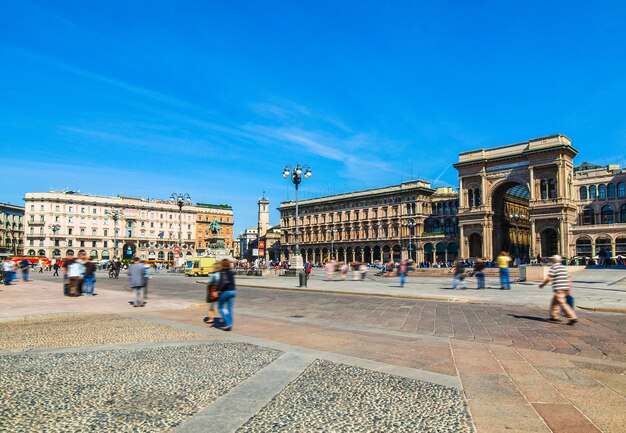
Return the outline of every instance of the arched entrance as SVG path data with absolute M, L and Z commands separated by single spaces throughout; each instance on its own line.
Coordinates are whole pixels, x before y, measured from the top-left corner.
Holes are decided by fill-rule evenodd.
M 363 260 L 364 262 L 371 263 L 372 259 L 371 261 L 372 255 L 371 257 L 372 252 L 371 248 L 369 246 L 365 246 L 363 249 Z
M 388 245 L 384 245 L 382 249 L 382 259 L 385 263 L 389 261 L 391 258 L 391 250 L 389 246 Z
M 360 246 L 356 246 L 358 247 L 355 247 L 355 261 L 359 262 L 363 262 L 363 259 L 362 250 Z
M 454 262 L 457 260 L 458 256 L 458 244 L 455 242 L 449 242 L 447 246 L 447 253 L 448 261 Z
M 493 222 L 493 251 L 495 255 L 502 251 L 507 251 L 514 257 L 527 258 L 529 254 L 530 240 L 530 226 L 529 207 L 530 193 L 527 186 L 511 182 L 507 182 L 495 189 L 492 198 Z
M 542 257 L 549 257 L 559 253 L 559 240 L 557 231 L 551 228 L 546 228 L 541 234 L 541 253 Z
M 483 248 L 481 235 L 477 233 L 473 233 L 468 237 L 469 249 L 469 254 L 471 258 L 482 258 L 482 254 Z
M 123 245 L 122 254 L 122 258 L 125 259 L 131 259 L 135 257 L 136 251 L 137 250 L 136 245 L 132 242 L 128 242 Z
M 576 249 L 575 253 L 577 257 L 592 257 L 592 242 L 590 238 L 586 237 L 582 237 L 576 240 Z
M 373 247 L 373 257 L 374 261 L 381 261 L 382 259 L 380 246 L 377 245 Z
M 393 260 L 396 261 L 400 261 L 401 259 L 401 249 L 400 245 L 394 245 L 393 248 Z
M 446 251 L 444 242 L 438 242 L 435 247 L 435 261 L 438 262 L 446 262 L 445 251 Z
M 427 263 L 433 263 L 433 247 L 432 243 L 425 243 L 424 246 L 424 261 Z

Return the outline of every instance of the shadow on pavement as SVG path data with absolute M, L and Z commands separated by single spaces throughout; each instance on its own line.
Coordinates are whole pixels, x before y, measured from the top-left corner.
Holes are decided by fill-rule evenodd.
M 549 321 L 542 317 L 533 316 L 521 315 L 511 314 L 507 314 L 510 316 L 515 318 L 529 320 L 543 322 L 549 322 Z

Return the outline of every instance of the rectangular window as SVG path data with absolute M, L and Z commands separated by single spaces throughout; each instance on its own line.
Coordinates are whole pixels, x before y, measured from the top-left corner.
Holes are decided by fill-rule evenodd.
M 31 205 L 30 208 L 31 211 L 34 211 L 35 207 L 34 205 Z
M 85 207 L 81 207 L 80 209 L 80 213 L 85 213 L 85 209 L 87 209 Z
M 68 212 L 73 212 L 73 206 L 69 206 L 68 208 Z
M 92 247 L 96 247 L 97 246 L 97 242 L 96 241 L 92 241 Z
M 44 211 L 44 205 L 41 205 L 40 207 L 40 211 Z
M 82 241 L 81 239 L 80 243 L 80 247 L 84 247 L 85 245 L 85 241 Z
M 56 212 L 60 211 L 60 206 L 58 205 L 55 206 L 55 211 L 58 211 Z
M 93 208 L 95 209 L 92 209 L 92 214 L 96 215 L 97 213 L 97 209 Z
M 108 241 L 105 240 L 103 243 L 104 248 L 105 247 L 108 247 Z

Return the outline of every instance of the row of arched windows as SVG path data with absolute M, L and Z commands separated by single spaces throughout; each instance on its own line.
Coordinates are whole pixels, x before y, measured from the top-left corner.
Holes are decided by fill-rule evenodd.
M 582 225 L 607 224 L 626 223 L 626 203 L 620 207 L 619 213 L 615 213 L 613 205 L 606 205 L 601 208 L 600 213 L 597 218 L 592 206 L 587 206 L 583 209 L 582 216 Z
M 617 185 L 613 183 L 601 184 L 596 187 L 596 185 L 586 186 L 581 186 L 579 191 L 581 200 L 592 199 L 614 199 L 617 197 L 626 197 L 626 184 L 620 181 Z

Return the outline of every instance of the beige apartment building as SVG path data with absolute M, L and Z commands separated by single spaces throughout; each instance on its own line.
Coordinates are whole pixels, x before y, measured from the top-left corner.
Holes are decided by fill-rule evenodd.
M 182 257 L 196 255 L 196 218 L 198 213 L 206 213 L 207 208 L 185 205 L 179 213 L 179 206 L 163 200 L 147 199 L 120 196 L 108 197 L 83 194 L 71 191 L 53 192 L 30 192 L 25 194 L 24 247 L 26 254 L 32 256 L 63 257 L 70 253 L 76 254 L 83 251 L 96 260 L 108 260 L 115 257 L 122 259 L 137 256 L 143 259 L 174 262 L 179 243 L 179 231 L 182 236 Z M 232 210 L 227 218 L 232 222 Z
M 456 216 L 459 195 L 450 188 L 433 189 L 428 181 L 414 180 L 391 186 L 299 201 L 299 235 L 300 251 L 304 259 L 316 263 L 322 263 L 332 258 L 341 261 L 369 262 L 395 260 L 410 258 L 419 262 L 428 261 L 450 261 L 458 256 L 458 234 Z M 281 219 L 281 260 L 288 258 L 295 245 L 295 201 L 282 202 L 279 208 Z

